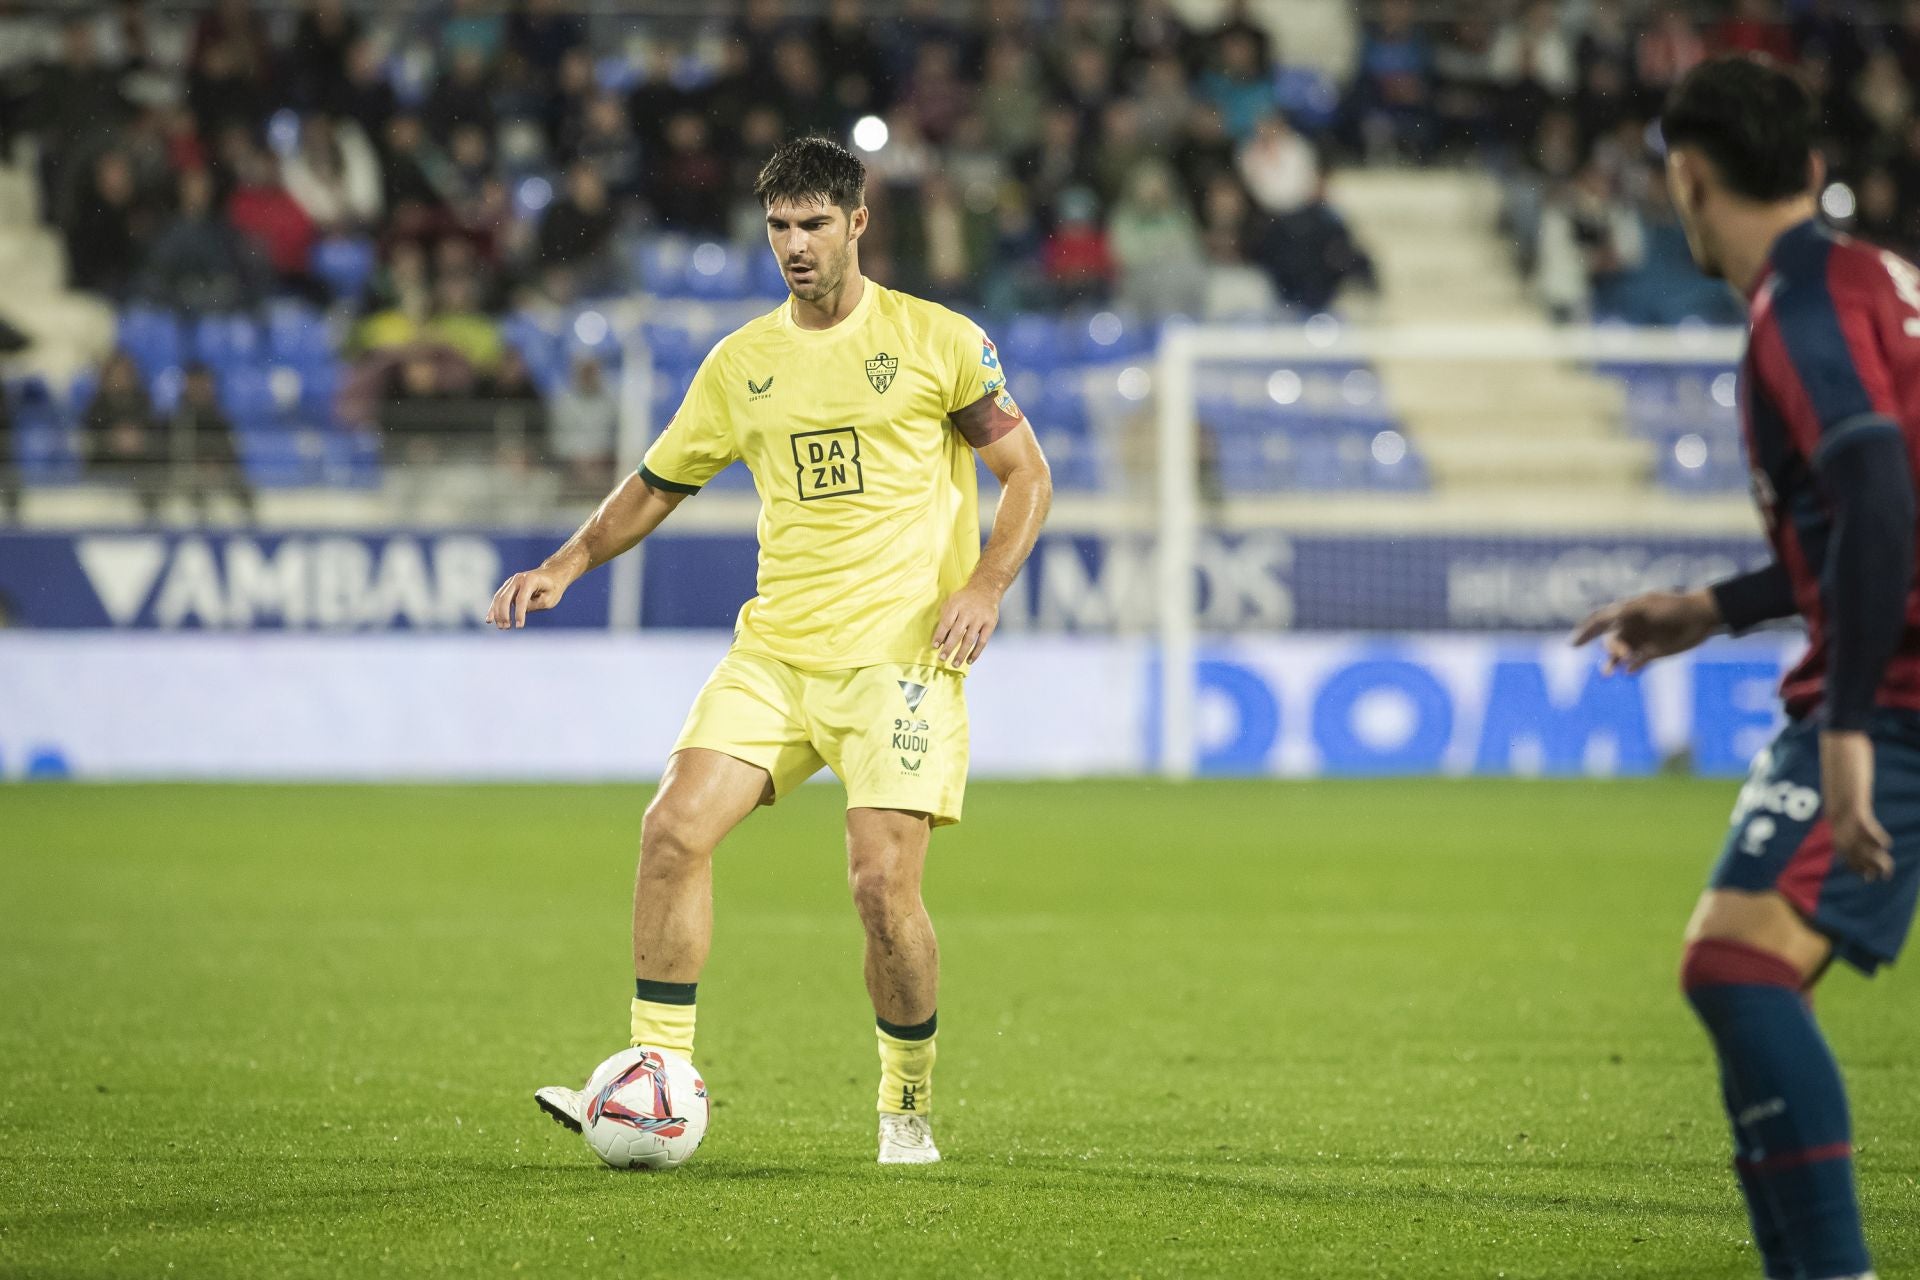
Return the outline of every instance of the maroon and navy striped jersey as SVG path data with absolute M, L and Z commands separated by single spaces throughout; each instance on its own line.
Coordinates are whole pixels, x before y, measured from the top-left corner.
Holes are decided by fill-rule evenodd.
M 1818 708 L 1825 688 L 1830 628 L 1821 584 L 1834 525 L 1832 505 L 1823 494 L 1817 471 L 1823 446 L 1850 432 L 1895 426 L 1905 438 L 1909 459 L 1920 459 L 1920 269 L 1890 253 L 1808 220 L 1779 237 L 1753 290 L 1748 349 L 1741 368 L 1740 406 L 1754 493 L 1778 563 L 1786 570 L 1810 641 L 1805 655 L 1783 680 L 1782 697 L 1796 718 Z M 1885 668 L 1875 699 L 1876 705 L 1920 710 L 1920 594 L 1909 588 L 1901 645 Z

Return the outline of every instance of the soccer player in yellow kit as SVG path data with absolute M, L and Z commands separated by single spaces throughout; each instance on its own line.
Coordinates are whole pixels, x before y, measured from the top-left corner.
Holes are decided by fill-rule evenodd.
M 931 829 L 960 820 L 969 749 L 963 675 L 994 634 L 1001 599 L 1032 549 L 1052 498 L 1048 467 L 1034 434 L 1007 390 L 996 348 L 975 324 L 941 306 L 879 286 L 861 276 L 857 245 L 868 224 L 862 162 L 835 142 L 807 137 L 780 146 L 755 183 L 791 299 L 717 343 L 641 467 L 541 567 L 511 576 L 497 593 L 487 617 L 499 628 L 523 626 L 528 612 L 553 607 L 578 576 L 633 547 L 714 475 L 737 458 L 749 466 L 760 498 L 758 593 L 739 613 L 734 644 L 698 697 L 644 820 L 634 905 L 631 1043 L 693 1054 L 696 985 L 711 941 L 711 858 L 722 838 L 759 805 L 773 803 L 827 764 L 846 786 L 849 883 L 866 935 L 865 978 L 877 1019 L 881 1164 L 938 1161 L 929 1121 L 936 1027 L 937 945 L 919 890 Z M 1002 496 L 984 553 L 980 547 L 974 452 L 1001 481 Z M 580 1092 L 551 1086 L 535 1097 L 558 1122 L 580 1129 Z

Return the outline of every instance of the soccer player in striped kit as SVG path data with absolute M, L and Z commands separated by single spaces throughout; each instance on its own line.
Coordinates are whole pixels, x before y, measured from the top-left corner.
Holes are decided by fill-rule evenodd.
M 1736 805 L 1727 842 L 1686 932 L 1682 986 L 1716 1048 L 1739 1180 L 1766 1277 L 1814 1280 L 1872 1276 L 1853 1179 L 1851 1126 L 1843 1080 L 1813 1013 L 1812 988 L 1836 957 L 1867 974 L 1897 957 L 1912 923 L 1920 880 L 1920 601 L 1915 592 L 1915 462 L 1920 442 L 1920 271 L 1893 254 L 1835 232 L 1816 220 L 1823 168 L 1811 145 L 1817 109 L 1791 74 L 1763 60 L 1730 56 L 1703 63 L 1679 86 L 1662 119 L 1669 185 L 1697 264 L 1738 288 L 1750 302 L 1750 334 L 1739 398 L 1754 492 L 1774 555 L 1767 567 L 1690 594 L 1648 594 L 1598 611 L 1574 636 L 1579 643 L 1604 635 L 1611 666 L 1633 671 L 1726 629 L 1737 633 L 1772 618 L 1802 617 L 1810 642 L 1782 685 L 1788 724 L 1757 761 Z

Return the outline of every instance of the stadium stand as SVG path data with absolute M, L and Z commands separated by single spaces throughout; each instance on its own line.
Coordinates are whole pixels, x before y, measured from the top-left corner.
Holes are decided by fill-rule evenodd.
M 384 463 L 468 456 L 587 483 L 617 453 L 602 411 L 578 404 L 579 385 L 615 385 L 638 356 L 650 362 L 645 417 L 662 423 L 713 337 L 784 292 L 747 195 L 757 155 L 782 134 L 809 128 L 850 136 L 870 160 L 875 225 L 863 248 L 870 274 L 980 316 L 1009 353 L 1069 493 L 1127 490 L 1159 326 L 1179 317 L 1273 323 L 1328 310 L 1381 323 L 1727 323 L 1738 311 L 1688 265 L 1646 135 L 1662 89 L 1711 50 L 1757 48 L 1800 63 L 1821 88 L 1834 173 L 1827 213 L 1900 249 L 1920 241 L 1920 136 L 1907 109 L 1920 59 L 1920 13 L 1880 27 L 1832 6 L 1660 6 L 1574 2 L 1340 5 L 1239 6 L 1205 26 L 1171 2 L 1119 6 L 1068 0 L 1044 23 L 1034 4 L 998 0 L 964 23 L 921 5 L 752 1 L 724 21 L 689 7 L 658 19 L 520 3 L 441 25 L 331 0 L 299 6 L 154 7 L 132 0 L 107 13 L 51 5 L 0 15 L 0 308 L 33 342 L 6 364 L 11 450 L 29 496 L 105 479 L 91 413 L 102 364 L 119 351 L 140 371 L 156 461 L 181 455 L 180 392 L 195 365 L 211 372 L 251 487 L 378 489 Z M 1630 493 L 1652 482 L 1681 495 L 1729 495 L 1742 483 L 1724 370 L 1534 368 L 1509 381 L 1498 413 L 1462 397 L 1460 371 L 1387 364 L 1240 370 L 1217 380 L 1199 406 L 1211 492 L 1224 498 L 1309 492 L 1489 492 L 1517 484 Z

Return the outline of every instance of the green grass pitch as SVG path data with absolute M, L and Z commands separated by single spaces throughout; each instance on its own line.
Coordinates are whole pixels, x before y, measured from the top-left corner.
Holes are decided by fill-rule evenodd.
M 609 1172 L 530 1103 L 537 1084 L 573 1082 L 625 1040 L 628 890 L 644 788 L 10 787 L 0 800 L 0 1274 L 186 1276 L 877 1276 L 1750 1277 L 1758 1274 L 1732 1184 L 1706 1044 L 1675 991 L 1676 937 L 1723 829 L 1733 785 L 1664 780 L 1607 784 L 1444 782 L 975 785 L 965 826 L 936 834 L 928 893 L 945 954 L 936 1126 L 947 1162 L 926 1171 L 873 1166 L 874 1048 L 841 852 L 837 788 L 815 787 L 748 821 L 718 859 L 716 949 L 702 985 L 700 1061 L 717 1105 L 705 1149 L 674 1175 Z M 1863 1193 L 1883 1275 L 1920 1273 L 1920 1027 L 1911 972 L 1871 982 L 1836 973 L 1820 1004 L 1853 1088 Z

